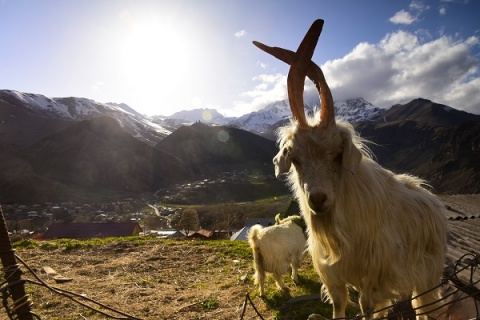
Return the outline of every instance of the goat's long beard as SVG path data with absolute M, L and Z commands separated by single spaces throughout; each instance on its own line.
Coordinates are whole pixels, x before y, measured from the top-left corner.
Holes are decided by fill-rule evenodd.
M 317 244 L 317 250 L 319 245 L 321 249 L 321 255 L 324 256 L 325 263 L 331 264 L 337 261 L 341 258 L 344 247 L 341 242 L 335 227 L 334 218 L 332 212 L 325 212 L 320 215 L 318 214 L 311 214 L 306 217 L 305 218 L 309 232 L 310 241 L 314 240 Z
M 344 244 L 343 247 L 335 223 L 334 212 L 331 210 L 323 212 L 320 214 L 313 212 L 309 207 L 305 197 L 304 193 L 297 189 L 295 194 L 300 206 L 302 216 L 304 217 L 307 227 L 310 250 L 317 250 L 316 257 L 322 257 L 323 263 L 327 264 L 331 264 L 339 260 L 343 254 Z

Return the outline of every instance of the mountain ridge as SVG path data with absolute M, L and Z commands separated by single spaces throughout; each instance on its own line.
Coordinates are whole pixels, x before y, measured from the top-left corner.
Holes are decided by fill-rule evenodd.
M 108 104 L 100 103 L 90 99 L 73 97 L 49 98 L 40 94 L 24 93 L 13 90 L 0 90 L 0 100 L 6 103 L 17 107 L 27 112 L 44 117 L 69 121 L 78 121 L 103 116 L 110 116 L 116 119 L 123 128 L 133 136 L 138 139 L 153 146 L 159 140 L 171 133 L 171 131 L 155 123 L 149 118 L 140 114 L 124 104 Z M 134 112 L 128 111 L 133 110 Z
M 287 100 L 283 100 L 272 103 L 257 111 L 251 112 L 238 117 L 225 117 L 216 110 L 209 108 L 201 108 L 179 111 L 168 117 L 160 116 L 149 117 L 141 114 L 129 106 L 123 103 L 100 103 L 90 99 L 73 97 L 50 98 L 39 94 L 21 92 L 13 90 L 0 90 L 0 100 L 40 116 L 72 121 L 82 120 L 107 115 L 114 118 L 134 137 L 153 146 L 161 140 L 183 125 L 189 125 L 199 121 L 210 124 L 232 126 L 260 134 L 270 139 L 275 139 L 274 133 L 277 128 L 285 123 L 291 115 Z M 375 107 L 362 98 L 358 98 L 335 102 L 336 115 L 345 121 L 352 122 L 373 117 L 382 109 Z M 305 104 L 306 112 L 312 114 L 319 108 L 315 105 Z
M 49 108 L 38 110 L 30 108 L 33 104 L 25 105 L 31 99 L 38 99 L 35 95 L 28 95 L 22 100 L 0 90 L 0 201 L 34 201 L 73 197 L 81 198 L 90 197 L 97 192 L 111 195 L 153 193 L 159 188 L 167 188 L 183 181 L 208 178 L 210 180 L 226 172 L 243 172 L 247 179 L 265 179 L 272 188 L 280 181 L 274 179 L 272 160 L 277 151 L 274 139 L 274 130 L 288 121 L 290 112 L 285 101 L 273 104 L 264 111 L 285 118 L 272 124 L 261 134 L 228 125 L 209 125 L 197 122 L 171 129 L 171 133 L 160 139 L 147 141 L 138 138 L 137 133 L 128 128 L 128 121 L 136 121 L 131 112 L 117 111 L 87 117 L 88 112 L 77 112 L 84 120 L 75 120 L 57 115 L 52 116 Z M 356 129 L 362 137 L 372 142 L 370 146 L 378 162 L 386 168 L 399 173 L 411 173 L 424 179 L 434 187 L 434 192 L 445 193 L 480 193 L 480 116 L 467 113 L 425 99 L 419 98 L 405 104 L 399 104 L 387 109 L 376 108 L 363 99 L 353 99 L 344 105 L 337 104 L 337 109 L 345 109 Z M 75 98 L 60 98 L 56 100 L 41 98 L 44 103 L 62 103 L 64 112 L 89 101 Z M 254 184 L 246 183 L 242 188 L 253 190 Z M 307 106 L 307 112 L 314 112 L 315 108 Z M 230 199 L 226 192 L 220 199 Z M 142 135 L 152 129 L 144 128 Z M 239 189 L 235 186 L 229 193 Z M 112 105 L 108 110 L 116 109 Z
M 453 193 L 480 193 L 480 163 L 476 160 L 480 158 L 480 115 L 469 114 L 426 99 L 419 98 L 402 105 L 396 105 L 369 121 L 360 121 L 355 124 L 355 128 L 361 136 L 370 142 L 369 146 L 380 164 L 396 172 L 407 172 L 421 177 L 434 187 L 435 192 L 452 194 Z

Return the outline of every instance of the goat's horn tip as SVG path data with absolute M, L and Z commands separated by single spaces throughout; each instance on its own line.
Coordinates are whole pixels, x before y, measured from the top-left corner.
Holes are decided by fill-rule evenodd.
M 317 26 L 323 26 L 324 22 L 324 20 L 322 19 L 318 19 L 314 21 L 312 25 Z
M 315 36 L 317 39 L 320 35 L 320 34 L 322 31 L 324 23 L 324 20 L 322 19 L 316 19 L 312 24 L 310 28 L 310 31 L 316 33 L 314 34 L 319 34 Z
M 256 41 L 252 41 L 252 42 L 254 45 L 262 50 L 266 50 L 263 48 L 268 48 L 268 46 L 260 42 Z

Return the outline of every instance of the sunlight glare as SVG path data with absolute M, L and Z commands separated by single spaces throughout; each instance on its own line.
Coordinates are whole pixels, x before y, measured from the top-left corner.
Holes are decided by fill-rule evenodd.
M 229 133 L 227 131 L 223 130 L 222 130 L 218 132 L 217 137 L 219 141 L 224 142 L 224 143 L 228 141 L 230 137 L 229 138 Z
M 158 21 L 153 21 L 137 23 L 131 26 L 131 31 L 125 40 L 123 52 L 123 59 L 122 63 L 125 75 L 134 88 L 142 91 L 149 90 L 154 90 L 160 93 L 179 89 L 179 84 L 186 75 L 189 66 L 188 47 L 188 42 L 181 29 L 167 20 L 162 23 Z
M 202 113 L 202 118 L 205 122 L 210 123 L 208 122 L 212 122 L 213 116 L 212 112 L 209 110 L 204 110 Z

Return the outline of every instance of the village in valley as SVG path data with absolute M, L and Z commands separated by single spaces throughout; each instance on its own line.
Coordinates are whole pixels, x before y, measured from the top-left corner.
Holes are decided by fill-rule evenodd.
M 72 238 L 85 238 L 116 236 L 150 236 L 160 238 L 190 238 L 213 239 L 230 239 L 237 231 L 245 239 L 245 232 L 241 233 L 243 227 L 261 221 L 265 226 L 274 223 L 274 216 L 277 212 L 271 212 L 268 218 L 242 218 L 233 212 L 226 214 L 220 211 L 215 218 L 215 212 L 208 213 L 208 217 L 200 218 L 198 229 L 188 231 L 187 235 L 184 230 L 178 226 L 178 221 L 185 208 L 194 207 L 197 195 L 219 188 L 226 184 L 244 183 L 248 179 L 253 177 L 246 172 L 230 172 L 221 174 L 217 179 L 207 179 L 175 185 L 170 188 L 161 189 L 152 194 L 141 197 L 127 197 L 116 200 L 90 202 L 79 202 L 73 201 L 26 204 L 15 203 L 11 204 L 2 204 L 2 209 L 12 241 L 28 238 L 39 239 Z

